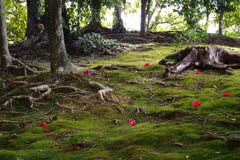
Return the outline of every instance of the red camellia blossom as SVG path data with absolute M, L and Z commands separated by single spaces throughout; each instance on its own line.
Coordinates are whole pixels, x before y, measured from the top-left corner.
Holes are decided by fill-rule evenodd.
M 130 126 L 131 125 L 136 125 L 136 121 L 131 119 L 129 121 Z
M 48 124 L 46 122 L 42 122 L 41 121 L 40 126 L 46 126 Z
M 85 70 L 83 73 L 87 75 L 91 73 L 91 71 L 89 70 Z
M 12 83 L 16 80 L 9 80 L 10 83 Z
M 44 129 L 43 132 L 46 133 L 50 133 L 52 131 L 48 129 Z
M 229 92 L 225 92 L 224 95 L 225 97 L 230 96 L 230 93 Z
M 194 101 L 192 104 L 193 107 L 197 107 L 201 106 L 201 103 L 198 101 Z
M 195 74 L 199 74 L 201 73 L 197 70 L 193 73 Z
M 149 63 L 145 63 L 144 66 L 145 67 L 150 66 L 150 64 Z

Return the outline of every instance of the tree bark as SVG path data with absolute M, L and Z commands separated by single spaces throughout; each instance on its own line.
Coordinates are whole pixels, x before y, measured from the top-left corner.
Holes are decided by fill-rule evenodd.
M 37 1 L 38 0 L 27 0 L 27 16 L 28 14 L 27 23 L 26 37 L 29 39 L 36 36 L 37 32 L 37 27 L 38 19 L 40 18 L 39 15 L 39 5 Z
M 101 33 L 103 30 L 103 26 L 102 28 L 100 13 L 101 9 L 101 5 L 102 5 L 101 1 L 97 0 L 92 0 L 90 1 L 91 13 L 91 20 L 89 24 L 84 28 L 84 33 L 91 33 L 89 32 Z
M 146 14 L 147 10 L 146 12 L 147 8 L 147 4 L 148 0 L 141 0 L 141 22 L 140 31 L 140 35 L 141 37 L 145 37 L 146 31 Z
M 223 35 L 223 23 L 224 15 L 224 11 L 221 11 L 219 17 L 220 15 L 219 20 L 219 35 Z
M 126 32 L 126 28 L 124 26 L 123 21 L 121 16 L 122 12 L 122 4 L 120 0 L 117 0 L 115 5 L 115 9 L 114 13 L 115 15 L 113 23 L 113 32 L 118 33 L 124 33 Z
M 64 26 L 63 27 L 65 40 L 71 40 L 72 39 L 71 35 L 71 31 L 69 27 L 70 26 L 69 19 L 70 19 L 68 13 L 67 15 L 66 0 L 63 0 L 63 10 L 62 15 L 64 23 Z
M 172 60 L 170 61 L 175 60 L 176 64 L 173 66 L 169 66 L 169 68 L 167 68 L 167 73 L 173 74 L 177 74 L 182 72 L 187 69 L 194 67 L 194 68 L 205 69 L 212 69 L 216 70 L 225 71 L 227 72 L 232 70 L 234 68 L 240 68 L 240 56 L 239 54 L 235 54 L 223 48 L 212 46 L 200 47 L 202 46 L 193 46 L 195 47 L 187 48 L 177 53 L 169 55 L 170 56 L 165 57 L 165 59 L 159 62 L 159 64 L 168 65 L 166 61 Z
M 1 34 L 0 39 L 0 52 L 1 60 L 0 58 L 1 67 L 2 69 L 6 69 L 8 67 L 12 64 L 12 60 L 11 56 L 9 52 L 7 40 L 7 36 L 5 20 L 4 16 L 4 12 L 2 0 L 0 0 L 0 36 Z
M 50 47 L 50 52 L 51 72 L 53 73 L 60 72 L 68 74 L 69 73 L 75 73 L 79 72 L 79 68 L 71 63 L 71 62 L 66 52 L 66 48 L 65 47 L 63 31 L 62 18 L 62 0 L 50 0 L 46 2 L 48 3 L 48 23 L 49 24 L 48 28 L 48 32 Z

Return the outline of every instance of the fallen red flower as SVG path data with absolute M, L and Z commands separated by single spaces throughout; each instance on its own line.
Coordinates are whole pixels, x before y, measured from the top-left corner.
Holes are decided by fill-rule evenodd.
M 10 84 L 11 83 L 15 82 L 15 80 L 9 80 Z
M 40 126 L 46 126 L 48 124 L 46 122 L 42 122 L 41 121 Z
M 46 133 L 50 133 L 52 131 L 48 129 L 44 129 L 43 132 Z
M 193 107 L 197 107 L 201 106 L 201 103 L 198 101 L 194 101 L 192 104 Z
M 225 92 L 224 95 L 225 97 L 230 96 L 230 93 L 229 92 Z
M 130 126 L 131 125 L 136 125 L 136 121 L 131 119 L 129 121 Z
M 150 66 L 150 64 L 149 63 L 145 63 L 144 66 L 145 67 Z
M 89 70 L 85 70 L 83 73 L 87 75 L 91 73 L 91 71 Z
M 195 74 L 199 74 L 201 73 L 197 70 L 193 73 Z

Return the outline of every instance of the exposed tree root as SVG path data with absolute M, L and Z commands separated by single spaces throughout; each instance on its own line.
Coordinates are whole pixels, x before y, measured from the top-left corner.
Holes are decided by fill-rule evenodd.
M 197 140 L 209 141 L 216 140 L 220 140 L 225 142 L 229 144 L 239 146 L 240 144 L 240 138 L 238 137 L 230 137 L 232 136 L 227 137 L 221 136 L 211 133 L 208 132 L 206 133 Z
M 110 100 L 107 96 L 106 94 L 111 92 L 114 90 L 110 88 L 105 86 L 102 84 L 98 82 L 96 82 L 90 81 L 89 84 L 92 88 L 97 89 L 98 89 L 98 93 L 101 100 L 105 102 L 105 101 L 109 101 Z
M 16 112 L 4 111 L 0 111 L 0 114 L 7 114 L 20 115 L 24 115 L 28 113 L 24 112 Z
M 184 98 L 192 97 L 193 96 L 189 96 L 183 95 L 184 96 L 173 95 L 169 95 L 167 96 L 162 100 L 160 100 L 161 105 L 160 103 L 161 106 L 173 103 L 176 101 L 181 99 Z
M 121 107 L 116 106 L 116 109 L 120 112 L 118 113 L 123 114 L 124 111 L 125 110 Z
M 74 113 L 74 109 L 72 108 L 61 105 L 57 102 L 56 105 L 61 108 L 68 110 L 72 113 Z
M 234 69 L 232 68 L 240 68 L 240 56 L 239 54 L 235 54 L 223 48 L 216 47 L 212 46 L 203 47 L 197 46 L 193 46 L 195 47 L 187 48 L 177 53 L 169 55 L 170 56 L 164 57 L 166 58 L 158 63 L 160 64 L 167 65 L 169 60 L 172 61 L 176 61 L 176 65 L 174 66 L 169 66 L 166 70 L 167 75 L 171 74 L 177 74 L 182 72 L 187 69 L 192 68 L 197 68 L 205 70 L 206 69 L 212 69 L 225 72 L 228 73 Z
M 217 120 L 213 122 L 218 123 L 225 125 L 232 126 L 240 126 L 240 122 L 234 122 L 221 120 Z
M 144 113 L 142 114 L 147 115 L 147 112 L 143 109 L 140 107 L 134 106 L 135 110 L 135 114 L 137 114 Z
M 99 70 L 121 70 L 136 71 L 146 71 L 143 69 L 141 69 L 134 66 L 128 65 L 119 65 L 113 64 L 115 65 L 111 64 L 113 65 L 99 66 L 95 67 L 92 69 Z
M 227 140 L 227 138 L 222 136 L 219 136 L 215 134 L 211 133 L 205 133 L 204 135 L 199 138 L 199 140 L 207 141 L 216 140 L 221 140 L 226 142 Z
M 207 120 L 213 116 L 214 116 L 214 114 L 210 114 L 206 116 L 203 121 L 202 124 L 201 130 L 204 130 L 204 128 L 207 122 Z
M 21 121 L 17 121 L 5 120 L 1 120 L 0 123 L 0 125 L 7 124 L 19 124 L 19 126 L 24 127 L 28 124 L 32 122 L 33 121 L 25 121 L 27 120 Z
M 40 85 L 43 83 L 41 82 L 38 82 L 34 83 L 27 83 L 16 88 L 9 92 L 8 92 L 2 96 L 0 97 L 0 101 L 4 100 L 6 97 L 10 95 L 15 93 L 24 88 L 26 88 L 34 86 Z
M 48 98 L 49 98 L 54 95 L 59 96 L 64 98 L 75 97 L 84 97 L 82 96 L 91 94 L 91 91 L 87 89 L 85 90 L 81 89 L 71 86 L 65 85 L 61 85 L 65 80 L 66 78 L 68 82 L 68 79 L 72 80 L 72 77 L 85 84 L 87 88 L 91 88 L 95 90 L 97 90 L 100 100 L 105 101 L 103 102 L 110 101 L 112 100 L 106 95 L 114 90 L 113 89 L 103 85 L 103 84 L 97 82 L 91 81 L 85 78 L 83 78 L 79 75 L 72 75 L 70 78 L 67 74 L 63 78 L 62 76 L 58 77 L 59 81 L 57 83 L 49 76 L 45 78 L 45 82 L 28 83 L 29 79 L 20 81 L 14 81 L 10 83 L 9 82 L 9 87 L 3 89 L 8 90 L 10 89 L 16 85 L 21 85 L 19 86 L 18 86 L 12 90 L 8 91 L 7 93 L 0 97 L 0 101 L 2 101 L 3 102 L 2 107 L 3 110 L 14 113 L 13 102 L 18 101 L 22 101 L 26 104 L 30 106 L 28 107 L 34 110 L 39 110 L 39 106 L 47 104 L 43 102 Z M 28 93 L 25 95 L 12 96 L 22 89 L 27 88 Z M 57 102 L 56 106 L 69 110 L 73 114 L 74 110 L 58 103 Z M 34 78 L 36 79 L 30 79 L 32 80 L 36 80 L 40 77 Z M 44 114 L 50 114 L 48 113 L 53 111 L 51 109 L 51 111 L 50 111 Z M 42 83 L 47 83 L 45 84 Z
M 35 92 L 41 93 L 39 92 L 44 91 L 39 97 L 35 98 L 33 96 L 29 95 L 24 95 L 14 96 L 6 101 L 3 105 L 4 107 L 8 107 L 12 108 L 12 105 L 13 101 L 18 100 L 24 100 L 24 99 L 28 101 L 30 106 L 30 108 L 34 109 L 35 110 L 40 110 L 35 107 L 39 107 L 39 106 L 44 104 L 38 101 L 40 101 L 49 96 L 50 95 L 52 90 L 51 89 L 48 85 L 42 85 L 35 87 L 29 89 Z

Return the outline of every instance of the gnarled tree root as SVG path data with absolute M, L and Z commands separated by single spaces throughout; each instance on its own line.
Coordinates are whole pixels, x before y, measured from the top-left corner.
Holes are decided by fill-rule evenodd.
M 30 95 L 24 95 L 14 96 L 6 101 L 5 101 L 3 105 L 5 108 L 8 107 L 12 108 L 12 105 L 13 101 L 18 100 L 24 99 L 28 101 L 30 105 L 30 109 L 31 108 L 35 110 L 39 110 L 35 107 L 37 107 L 43 104 L 43 103 L 38 102 L 42 100 L 51 94 L 52 89 L 47 85 L 41 85 L 39 86 L 30 88 L 30 90 L 34 91 L 35 92 L 39 92 L 39 93 L 43 91 L 43 92 L 40 96 L 36 98 Z
M 113 91 L 113 89 L 105 86 L 102 84 L 98 82 L 95 82 L 91 81 L 87 84 L 89 84 L 89 86 L 95 89 L 98 89 L 98 93 L 101 100 L 104 101 L 109 101 L 109 99 L 106 94 Z
M 240 138 L 238 137 L 230 137 L 232 136 L 228 137 L 221 136 L 211 133 L 207 132 L 209 133 L 206 133 L 197 140 L 201 140 L 207 141 L 216 140 L 220 140 L 232 145 L 236 145 L 239 146 L 240 144 Z
M 235 68 L 240 68 L 240 56 L 239 54 L 235 54 L 223 48 L 212 46 L 200 47 L 202 46 L 192 46 L 194 47 L 187 48 L 177 53 L 169 55 L 159 62 L 159 64 L 164 65 L 168 65 L 168 60 L 172 61 L 172 60 L 176 61 L 176 65 L 172 66 L 168 66 L 166 70 L 167 75 L 172 74 L 177 74 L 182 72 L 190 68 L 197 68 L 205 70 L 206 69 L 212 69 L 220 71 L 223 71 L 227 73 L 232 73 L 229 71 L 231 71 Z

